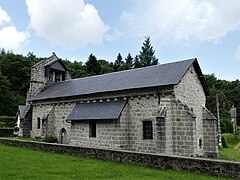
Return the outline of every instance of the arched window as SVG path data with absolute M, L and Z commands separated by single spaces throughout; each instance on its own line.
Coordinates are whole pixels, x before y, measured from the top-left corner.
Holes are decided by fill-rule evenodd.
M 60 143 L 63 144 L 67 144 L 68 142 L 67 132 L 63 127 L 60 131 Z

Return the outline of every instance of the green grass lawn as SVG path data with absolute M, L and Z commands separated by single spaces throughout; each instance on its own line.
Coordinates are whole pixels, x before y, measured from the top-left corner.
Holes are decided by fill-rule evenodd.
M 228 160 L 233 161 L 240 162 L 240 151 L 238 149 L 232 148 L 224 148 L 220 149 L 220 159 L 224 160 Z
M 68 155 L 57 154 L 31 150 L 24 148 L 12 147 L 0 144 L 0 179 L 45 179 L 125 179 L 193 179 L 223 179 L 225 178 L 212 177 L 204 175 L 200 175 L 186 172 L 175 171 L 169 170 L 161 170 L 140 166 L 110 162 Z
M 235 161 L 240 162 L 240 149 L 237 147 L 240 147 L 240 134 L 239 134 L 235 136 L 233 134 L 227 133 L 228 134 L 224 134 L 228 142 L 228 146 L 230 147 L 226 148 L 221 148 L 220 151 L 220 159 L 225 160 Z

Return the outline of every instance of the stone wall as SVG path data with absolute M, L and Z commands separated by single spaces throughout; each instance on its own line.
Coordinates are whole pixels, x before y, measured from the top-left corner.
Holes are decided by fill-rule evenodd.
M 28 101 L 42 91 L 47 85 L 48 81 L 48 77 L 46 77 L 45 66 L 58 60 L 58 57 L 57 57 L 54 52 L 53 55 L 48 58 L 45 59 L 41 61 L 33 66 L 32 65 L 31 72 L 30 87 L 27 93 L 27 101 Z M 67 70 L 65 79 L 71 79 L 69 72 Z
M 174 87 L 174 91 L 176 98 L 180 100 L 191 108 L 193 109 L 193 113 L 195 114 L 196 118 L 196 131 L 198 140 L 202 140 L 204 138 L 203 135 L 202 108 L 203 107 L 205 107 L 206 99 L 204 90 L 196 72 L 193 66 L 191 66 L 186 73 L 179 84 Z M 202 146 L 198 146 L 198 154 L 204 155 Z
M 90 137 L 90 131 L 89 133 L 90 127 L 90 121 L 84 121 L 72 122 L 71 125 L 71 137 L 70 144 L 78 146 L 93 147 L 111 149 L 128 149 L 128 119 L 127 115 L 128 107 L 125 107 L 124 111 L 123 111 L 120 119 L 118 120 L 101 120 L 95 121 L 96 123 L 96 137 Z
M 27 93 L 27 101 L 28 101 L 35 96 L 40 92 L 41 92 L 46 85 L 47 84 L 47 80 L 45 76 L 45 65 L 49 63 L 57 60 L 57 57 L 54 55 L 49 58 L 43 60 L 36 64 L 31 68 L 31 72 L 30 87 Z
M 107 160 L 126 163 L 130 163 L 152 167 L 162 169 L 164 170 L 169 169 L 181 171 L 187 171 L 195 173 L 202 173 L 215 176 L 221 176 L 238 179 L 240 178 L 240 163 L 227 161 L 206 159 L 201 158 L 197 158 L 174 156 L 145 153 L 130 152 L 128 151 L 113 150 L 101 149 L 80 147 L 65 145 L 36 142 L 24 141 L 16 140 L 12 139 L 0 138 L 0 143 L 17 147 L 25 147 L 30 149 L 39 150 L 56 153 L 78 155 L 91 158 L 95 158 L 103 160 Z
M 207 148 L 203 149 L 205 144 L 204 140 L 199 148 L 199 139 L 196 132 L 196 120 L 195 115 L 190 107 L 174 97 L 170 89 L 164 90 L 156 89 L 154 94 L 154 90 L 140 94 L 137 92 L 122 94 L 120 98 L 126 97 L 127 94 L 132 96 L 128 96 L 128 102 L 124 110 L 121 115 L 119 120 L 102 120 L 96 121 L 96 137 L 89 137 L 89 121 L 82 121 L 67 123 L 66 120 L 68 116 L 74 108 L 76 102 L 84 101 L 82 102 L 93 101 L 90 97 L 83 99 L 80 98 L 73 101 L 68 100 L 64 102 L 55 102 L 35 103 L 33 107 L 33 128 L 32 137 L 41 136 L 43 128 L 37 129 L 37 117 L 42 118 L 48 116 L 47 125 L 47 134 L 57 136 L 59 143 L 62 129 L 66 130 L 69 144 L 79 146 L 112 149 L 128 150 L 137 152 L 158 153 L 163 153 L 171 155 L 192 156 L 200 156 L 207 155 L 198 152 L 198 148 L 207 151 Z M 153 139 L 143 139 L 143 121 L 152 121 Z M 98 97 L 93 100 L 97 100 L 112 97 L 109 95 Z M 218 152 L 209 151 L 209 153 L 213 153 L 217 154 Z M 109 99 L 113 100 L 116 95 Z
M 27 112 L 28 111 L 26 114 L 24 119 L 21 119 L 20 126 L 20 128 L 22 132 L 22 137 L 29 137 L 31 136 L 32 126 L 32 109 L 29 105 L 27 108 Z
M 218 135 L 216 134 L 217 130 L 217 120 L 211 112 L 205 108 L 203 108 L 203 129 L 204 133 L 203 144 L 205 156 L 211 157 L 214 158 L 219 158 L 218 145 Z
M 129 98 L 126 106 L 123 111 L 119 120 L 102 120 L 96 121 L 96 125 L 97 131 L 96 137 L 89 137 L 89 122 L 85 121 L 76 122 L 71 124 L 71 137 L 70 144 L 78 146 L 82 146 L 102 148 L 115 149 L 119 149 L 135 151 L 146 152 L 158 152 L 156 148 L 156 133 L 155 129 L 156 119 L 156 113 L 158 109 L 158 101 L 157 96 L 138 96 Z M 143 120 L 153 121 L 153 139 L 143 139 Z
M 147 152 L 156 153 L 160 151 L 157 149 L 156 138 L 156 114 L 158 110 L 158 97 L 156 96 L 139 96 L 130 98 L 128 103 L 129 105 L 129 128 L 128 126 L 129 132 L 129 150 L 134 151 L 143 152 Z M 153 137 L 152 139 L 143 139 L 143 122 L 145 121 L 152 121 Z
M 67 139 L 68 143 L 70 141 L 71 133 L 71 124 L 70 124 L 66 122 L 66 118 L 68 117 L 72 110 L 75 104 L 75 103 L 59 103 L 55 105 L 51 115 L 48 119 L 48 123 L 54 122 L 52 125 L 52 131 L 49 131 L 49 135 L 52 132 L 57 137 L 59 142 L 60 142 L 60 138 L 61 134 L 60 134 L 63 129 L 65 129 L 67 133 Z
M 193 156 L 199 156 L 198 151 L 198 147 L 196 129 L 196 117 L 195 115 L 187 105 L 178 100 L 172 100 L 172 112 L 171 110 L 172 116 L 172 131 L 173 149 L 173 153 L 174 155 Z
M 57 137 L 59 142 L 60 142 L 60 138 L 61 134 L 60 133 L 62 129 L 65 129 L 68 134 L 68 142 L 71 134 L 70 128 L 71 130 L 71 124 L 67 123 L 66 119 L 72 110 L 75 104 L 76 103 L 62 103 L 60 104 L 48 104 L 34 105 L 33 108 L 33 112 L 32 114 L 34 118 L 32 120 L 32 137 L 41 137 L 47 135 L 53 135 Z M 46 132 L 47 133 L 43 134 L 43 128 L 42 124 L 45 119 L 46 121 Z M 40 128 L 38 130 L 38 119 L 39 117 L 41 122 L 40 124 Z
M 128 150 L 137 152 L 158 153 L 163 153 L 171 155 L 192 156 L 198 156 L 198 140 L 196 132 L 196 119 L 194 114 L 188 106 L 175 98 L 169 91 L 159 91 L 159 95 L 154 94 L 150 95 L 142 95 L 128 97 L 128 102 L 121 115 L 119 120 L 100 120 L 96 121 L 96 137 L 89 137 L 90 121 L 80 121 L 69 123 L 65 122 L 68 116 L 74 108 L 75 102 L 66 102 L 39 104 L 35 104 L 33 107 L 33 128 L 32 137 L 41 137 L 43 134 L 42 126 L 39 130 L 37 127 L 37 118 L 41 118 L 41 127 L 42 125 L 42 120 L 47 117 L 47 134 L 57 136 L 59 143 L 62 129 L 66 130 L 69 144 L 76 146 L 80 146 L 111 149 Z M 143 121 L 152 121 L 153 139 L 143 139 Z M 85 103 L 89 100 L 85 99 Z

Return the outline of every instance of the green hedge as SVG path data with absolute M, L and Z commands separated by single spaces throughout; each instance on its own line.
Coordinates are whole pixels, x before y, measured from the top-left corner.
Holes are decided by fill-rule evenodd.
M 12 116 L 0 116 L 0 127 L 14 127 L 16 122 L 16 117 Z
M 47 135 L 43 140 L 44 142 L 55 143 L 57 142 L 57 137 L 56 137 L 53 135 Z
M 234 134 L 229 133 L 225 133 L 221 135 L 224 136 L 228 144 L 229 142 L 230 144 L 234 142 L 236 138 L 235 138 Z
M 221 136 L 222 146 L 224 148 L 228 148 L 229 146 L 228 141 L 227 143 L 227 138 L 223 135 Z
M 6 137 L 13 136 L 13 128 L 0 128 L 0 137 Z

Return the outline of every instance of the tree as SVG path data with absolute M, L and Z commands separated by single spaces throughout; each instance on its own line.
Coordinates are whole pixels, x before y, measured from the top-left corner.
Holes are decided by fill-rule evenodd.
M 140 54 L 139 57 L 142 68 L 143 67 L 154 65 L 157 65 L 158 64 L 158 60 L 155 56 L 155 51 L 154 51 L 150 41 L 150 37 L 146 37 L 142 47 L 141 48 Z
M 133 59 L 130 53 L 129 53 L 125 59 L 125 62 L 123 63 L 122 64 L 119 68 L 118 70 L 120 71 L 127 70 L 131 69 L 133 66 Z
M 1 54 L 6 54 L 5 49 L 3 47 L 1 50 Z
M 36 54 L 35 56 L 33 52 L 28 52 L 27 57 L 31 59 L 35 59 L 36 58 Z
M 96 57 L 92 54 L 90 54 L 87 62 L 86 63 L 86 68 L 87 72 L 88 72 L 92 75 L 94 75 L 99 74 L 101 70 L 101 66 L 98 62 Z
M 101 66 L 101 70 L 100 74 L 103 74 L 110 73 L 114 71 L 114 66 L 112 62 L 110 63 L 107 61 L 103 59 L 102 59 L 98 60 L 98 61 Z
M 80 60 L 79 62 L 75 60 L 76 61 L 72 62 L 68 60 L 65 60 L 63 61 L 66 66 L 67 67 L 72 79 L 77 78 L 79 78 L 89 76 L 89 74 L 86 70 L 86 66 L 83 66 L 83 64 Z
M 125 59 L 125 63 L 129 65 L 131 66 L 129 67 L 133 67 L 133 58 L 130 53 L 129 53 Z
M 138 68 L 142 67 L 142 65 L 140 61 L 139 60 L 138 56 L 136 55 L 134 59 L 134 68 Z
M 231 120 L 229 112 L 228 112 L 231 106 L 231 103 L 228 98 L 225 94 L 225 89 L 227 81 L 222 80 L 218 80 L 214 74 L 210 74 L 212 75 L 205 75 L 204 77 L 206 81 L 207 86 L 209 90 L 209 96 L 207 96 L 206 103 L 207 108 L 217 117 L 217 109 L 216 96 L 218 96 L 219 106 L 220 117 L 221 131 L 223 133 L 232 132 Z
M 10 90 L 10 83 L 5 75 L 4 77 L 0 69 L 0 116 L 4 115 L 11 116 L 15 113 L 16 113 L 17 105 L 17 103 L 13 94 Z
M 30 77 L 31 66 L 33 65 L 33 61 L 29 58 L 25 57 L 21 55 L 9 54 L 5 54 L 0 56 L 0 67 L 2 71 L 2 74 L 7 77 L 10 83 L 10 89 L 15 92 L 15 95 L 20 95 L 25 96 L 27 91 L 29 87 Z
M 122 57 L 120 53 L 117 55 L 117 59 L 115 61 L 114 66 L 114 70 L 117 71 L 118 71 L 120 67 L 124 62 L 122 61 Z

